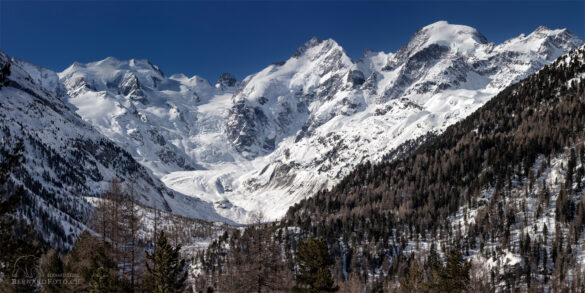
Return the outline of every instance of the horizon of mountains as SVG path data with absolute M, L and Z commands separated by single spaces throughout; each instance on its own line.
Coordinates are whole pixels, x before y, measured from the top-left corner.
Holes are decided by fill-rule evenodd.
M 224 73 L 215 85 L 197 76 L 169 75 L 146 60 L 120 60 L 112 58 L 85 64 L 75 63 L 59 74 L 0 53 L 0 182 L 5 212 L 20 199 L 18 209 L 3 214 L 0 220 L 3 245 L 9 248 L 2 260 L 4 277 L 22 254 L 40 257 L 26 259 L 40 269 L 78 275 L 79 283 L 60 286 L 61 290 L 152 291 L 155 284 L 199 292 L 233 292 L 288 291 L 320 285 L 324 291 L 357 292 L 581 292 L 585 287 L 585 200 L 585 43 L 567 30 L 542 27 L 499 44 L 491 43 L 474 28 L 440 21 L 422 28 L 396 53 L 366 52 L 361 59 L 352 61 L 335 41 L 311 39 L 290 57 L 240 81 Z M 160 280 L 146 265 L 170 265 L 174 276 Z M 12 150 L 22 146 L 23 162 L 9 166 Z M 49 288 L 28 283 L 32 291 Z M 5 276 L 0 285 L 12 288 Z
M 3 101 L 1 107 L 3 139 L 9 141 L 24 137 L 26 164 L 14 178 L 24 184 L 28 192 L 26 214 L 41 226 L 50 242 L 71 244 L 83 229 L 91 208 L 85 198 L 99 196 L 111 178 L 134 183 L 142 196 L 141 204 L 183 216 L 230 223 L 249 223 L 253 214 L 260 212 L 270 221 L 282 218 L 289 207 L 321 190 L 330 189 L 361 164 L 394 159 L 397 150 L 412 150 L 472 113 L 506 87 L 536 72 L 560 56 L 581 46 L 584 42 L 566 29 L 552 30 L 541 26 L 527 36 L 523 34 L 499 44 L 490 43 L 481 33 L 470 27 L 440 21 L 418 30 L 408 43 L 395 53 L 367 52 L 358 60 L 352 61 L 335 41 L 311 39 L 284 62 L 276 63 L 239 81 L 229 74 L 223 74 L 214 86 L 201 77 L 176 74 L 168 77 L 156 66 L 145 60 L 124 61 L 112 58 L 85 64 L 76 63 L 59 73 L 1 54 L 1 67 L 9 65 L 11 72 L 2 91 Z

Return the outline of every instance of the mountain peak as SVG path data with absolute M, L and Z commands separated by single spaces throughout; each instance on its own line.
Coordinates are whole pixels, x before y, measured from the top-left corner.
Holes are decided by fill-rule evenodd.
M 96 62 L 92 62 L 92 63 L 99 64 L 107 64 L 114 65 L 118 64 L 122 62 L 121 60 L 115 57 L 111 56 L 107 57 L 106 58 Z
M 551 29 L 545 26 L 539 26 L 538 28 L 531 33 L 528 37 L 536 38 L 541 39 L 553 37 L 558 37 L 571 39 L 575 39 L 575 40 L 579 39 L 579 38 L 566 28 L 560 29 Z
M 305 44 L 305 46 L 312 47 L 313 47 L 321 43 L 322 42 L 318 37 L 314 36 Z
M 438 21 L 422 28 L 415 36 L 420 33 L 424 34 L 427 37 L 429 37 L 429 42 L 451 42 L 463 41 L 469 38 L 473 39 L 478 43 L 487 43 L 487 39 L 473 27 L 462 25 L 451 24 L 446 21 Z
M 553 35 L 565 34 L 567 33 L 572 34 L 566 29 L 551 29 L 545 26 L 539 26 L 537 29 L 532 32 L 529 36 L 546 37 Z
M 478 45 L 487 43 L 487 39 L 474 28 L 468 26 L 451 24 L 446 21 L 438 21 L 426 26 L 416 32 L 406 46 L 400 49 L 398 55 L 405 55 L 409 56 L 431 45 L 435 45 L 444 46 L 458 52 L 466 52 L 473 51 Z
M 339 47 L 339 45 L 332 39 L 321 40 L 318 38 L 314 36 L 308 41 L 296 50 L 294 54 L 293 53 L 292 58 L 297 58 L 303 55 L 309 50 L 316 47 L 321 46 L 326 48 L 330 48 Z
M 153 64 L 147 59 L 136 59 L 122 60 L 115 57 L 110 56 L 102 60 L 85 64 L 76 62 L 70 67 L 78 67 L 93 68 L 97 69 L 99 68 L 103 69 L 112 68 L 120 70 L 129 70 L 133 71 L 138 70 L 144 70 L 153 71 L 162 76 L 164 76 L 164 74 L 159 67 Z
M 583 42 L 582 40 L 567 29 L 551 29 L 545 26 L 541 26 L 528 35 L 522 34 L 515 38 L 510 39 L 500 45 L 504 50 L 527 53 L 532 51 L 539 52 L 546 55 L 549 60 L 555 59 L 563 53 L 570 51 L 580 46 Z
M 318 45 L 322 43 L 322 41 L 315 36 L 312 37 L 312 38 L 296 50 L 292 57 L 295 58 L 302 56 L 307 50 Z
M 133 58 L 128 61 L 128 62 L 130 66 L 142 66 L 146 65 L 151 67 L 155 66 L 147 59 L 135 59 Z
M 233 75 L 229 73 L 222 73 L 218 79 L 216 86 L 216 88 L 223 89 L 229 88 L 233 87 L 237 85 L 237 80 L 234 75 Z
M 537 32 L 547 32 L 551 31 L 551 29 L 545 26 L 540 26 L 534 31 Z

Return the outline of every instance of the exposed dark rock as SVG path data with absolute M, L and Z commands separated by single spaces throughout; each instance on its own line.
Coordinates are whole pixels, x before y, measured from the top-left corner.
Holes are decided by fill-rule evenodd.
M 352 83 L 353 87 L 356 88 L 360 86 L 365 83 L 365 78 L 363 72 L 358 70 L 351 70 L 348 75 L 347 81 L 351 83 Z
M 237 80 L 232 74 L 228 73 L 224 73 L 219 76 L 217 83 L 220 88 L 223 89 L 234 87 L 236 86 L 237 82 Z

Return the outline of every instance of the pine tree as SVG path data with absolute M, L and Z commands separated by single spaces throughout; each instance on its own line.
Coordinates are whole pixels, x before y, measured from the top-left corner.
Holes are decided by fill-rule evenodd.
M 65 269 L 66 273 L 78 274 L 81 278 L 79 283 L 76 282 L 68 284 L 68 290 L 78 292 L 86 292 L 92 289 L 98 291 L 104 288 L 115 292 L 122 291 L 125 287 L 125 283 L 118 276 L 118 268 L 117 264 L 113 259 L 113 248 L 107 241 L 103 246 L 101 239 L 93 236 L 85 230 L 79 237 L 73 249 L 66 259 Z M 99 284 L 100 280 L 107 280 Z
M 63 263 L 60 256 L 58 252 L 54 251 L 50 255 L 47 263 L 43 269 L 43 273 L 42 277 L 44 278 L 44 292 L 51 293 L 58 293 L 63 291 L 63 276 L 64 270 Z
M 95 270 L 91 277 L 90 284 L 89 293 L 106 293 L 114 291 L 111 285 L 112 283 L 111 277 L 108 271 L 103 267 L 101 266 Z
M 424 278 L 423 271 L 419 262 L 413 261 L 410 265 L 409 271 L 406 277 L 400 280 L 400 286 L 401 292 L 409 293 L 414 292 L 421 292 L 425 290 L 424 282 Z
M 464 260 L 462 254 L 459 250 L 453 249 L 448 252 L 444 266 L 436 267 L 433 271 L 433 275 L 436 276 L 434 281 L 428 284 L 428 288 L 435 288 L 442 292 L 465 292 L 469 286 L 470 278 L 471 263 Z
M 299 292 L 334 292 L 338 290 L 339 286 L 334 286 L 334 282 L 329 267 L 335 263 L 329 254 L 327 244 L 323 238 L 310 238 L 300 244 L 298 253 L 299 271 L 297 278 L 298 285 L 296 289 Z
M 181 246 L 172 247 L 169 243 L 163 231 L 162 230 L 157 238 L 155 247 L 153 253 L 146 252 L 147 261 L 146 266 L 149 280 L 152 284 L 151 292 L 159 293 L 182 292 L 187 275 L 187 271 L 185 269 L 185 260 L 180 258 L 180 254 L 179 253 Z

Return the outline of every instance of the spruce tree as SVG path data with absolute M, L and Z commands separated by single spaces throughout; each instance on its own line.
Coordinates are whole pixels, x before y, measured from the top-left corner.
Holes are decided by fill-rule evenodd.
M 64 266 L 60 256 L 58 252 L 54 251 L 50 255 L 47 263 L 44 267 L 42 276 L 44 279 L 43 285 L 44 287 L 44 292 L 51 293 L 58 293 L 63 291 L 63 280 Z
M 400 291 L 405 293 L 416 292 L 421 292 L 425 290 L 424 276 L 421 264 L 413 260 L 410 265 L 409 270 L 405 278 L 400 279 Z
M 163 231 L 162 230 L 156 240 L 156 244 L 153 253 L 146 252 L 147 261 L 146 265 L 149 281 L 152 287 L 150 291 L 157 293 L 161 293 L 182 292 L 187 275 L 187 271 L 185 269 L 185 260 L 180 258 L 180 254 L 179 253 L 181 246 L 172 247 L 168 241 Z
M 299 272 L 296 278 L 298 283 L 296 290 L 298 292 L 334 292 L 338 290 L 339 286 L 334 286 L 334 282 L 329 267 L 334 264 L 334 261 L 329 254 L 327 244 L 323 238 L 309 238 L 306 242 L 302 242 L 299 246 L 298 258 L 299 266 Z
M 80 292 L 86 292 L 92 290 L 96 292 L 107 290 L 111 292 L 119 292 L 125 290 L 125 282 L 118 275 L 118 266 L 112 256 L 112 246 L 108 243 L 103 244 L 99 238 L 91 235 L 88 231 L 84 231 L 79 237 L 73 249 L 66 259 L 65 272 L 81 276 L 80 282 L 67 284 L 69 291 Z
M 111 276 L 109 272 L 105 268 L 101 266 L 95 270 L 92 275 L 89 285 L 89 293 L 106 293 L 114 291 L 111 285 L 112 283 Z
M 464 260 L 462 254 L 459 250 L 453 249 L 447 253 L 446 258 L 445 265 L 433 268 L 433 275 L 435 276 L 435 280 L 429 283 L 427 287 L 437 289 L 441 292 L 465 292 L 469 286 L 470 280 L 471 263 Z

